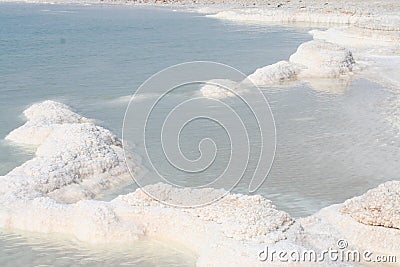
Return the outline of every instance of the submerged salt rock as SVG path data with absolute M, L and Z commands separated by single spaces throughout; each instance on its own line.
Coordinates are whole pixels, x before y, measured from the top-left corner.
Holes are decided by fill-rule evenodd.
M 231 80 L 225 79 L 214 79 L 212 80 L 211 80 L 200 88 L 200 91 L 204 97 L 219 99 L 221 99 L 231 97 L 235 97 L 237 93 L 239 95 L 244 92 L 245 92 L 245 90 L 241 84 L 237 82 Z
M 301 66 L 291 63 L 287 61 L 279 61 L 277 63 L 260 68 L 259 68 L 252 74 L 247 77 L 255 84 L 260 86 L 280 83 L 286 81 L 295 80 L 297 75 L 301 71 Z
M 348 214 L 353 218 L 359 222 L 366 224 L 400 229 L 400 181 L 390 181 L 380 185 L 376 188 L 370 190 L 361 196 L 350 199 L 344 202 L 340 212 Z
M 295 53 L 291 55 L 289 61 L 293 63 L 302 65 L 305 67 L 298 76 L 302 77 L 338 77 L 341 75 L 351 73 L 355 62 L 351 52 L 347 49 L 336 44 L 320 40 L 313 40 L 300 45 Z
M 90 120 L 74 112 L 66 105 L 51 100 L 47 100 L 43 102 L 34 104 L 25 110 L 23 114 L 27 118 L 27 122 L 22 126 L 14 130 L 7 135 L 5 139 L 18 143 L 33 145 L 40 145 L 52 131 L 56 127 L 63 124 L 72 123 L 77 123 L 90 122 Z

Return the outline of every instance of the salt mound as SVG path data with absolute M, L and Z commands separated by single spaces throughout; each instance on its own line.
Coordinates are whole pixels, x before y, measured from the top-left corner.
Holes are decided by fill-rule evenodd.
M 29 134 L 33 133 L 37 137 L 33 142 L 39 145 L 35 157 L 16 168 L 6 175 L 10 178 L 6 181 L 8 190 L 21 190 L 21 188 L 28 192 L 50 196 L 57 200 L 70 203 L 83 199 L 91 198 L 103 190 L 108 189 L 117 184 L 129 179 L 125 163 L 121 141 L 108 130 L 95 125 L 85 118 L 71 111 L 68 106 L 52 101 L 47 101 L 33 105 L 25 111 L 24 115 L 28 118 L 28 122 L 8 135 L 11 140 L 29 143 L 31 139 Z M 132 166 L 134 170 L 138 166 Z
M 344 202 L 340 212 L 348 214 L 353 218 L 359 222 L 370 225 L 374 225 L 400 229 L 400 181 L 390 181 L 380 185 L 376 188 L 370 190 L 361 196 L 350 199 Z
M 242 93 L 246 90 L 243 88 L 241 88 L 240 84 L 234 81 L 226 79 L 214 79 L 209 81 L 199 89 L 204 97 L 219 99 L 231 97 L 235 97 L 235 93 L 238 94 Z
M 29 177 L 28 183 L 35 187 L 35 190 L 45 194 L 51 194 L 56 198 L 69 202 L 78 201 L 82 196 L 90 197 L 102 190 L 109 188 L 114 184 L 122 181 L 119 176 L 127 172 L 125 167 L 122 146 L 120 140 L 109 131 L 105 129 L 89 123 L 82 124 L 67 124 L 61 125 L 53 130 L 42 144 L 37 150 L 36 157 L 11 171 L 7 176 L 14 176 Z
M 28 121 L 22 126 L 14 130 L 7 135 L 5 139 L 8 140 L 23 144 L 40 145 L 47 137 L 53 129 L 59 125 L 69 123 L 78 123 L 89 122 L 91 121 L 74 112 L 67 106 L 61 103 L 49 100 L 40 103 L 34 104 L 24 111 L 24 115 Z
M 89 120 L 74 112 L 66 105 L 61 103 L 49 100 L 39 103 L 34 104 L 25 110 L 23 113 L 29 121 L 34 122 L 37 124 L 45 125 L 54 124 L 73 123 L 77 123 L 88 122 Z
M 348 214 L 344 214 L 340 211 L 342 204 L 337 204 L 322 209 L 316 213 L 306 218 L 301 218 L 297 220 L 303 230 L 297 237 L 296 241 L 313 247 L 317 251 L 321 251 L 328 248 L 342 250 L 338 244 L 338 240 L 343 240 L 347 247 L 342 251 L 352 251 L 357 250 L 361 252 L 368 251 L 376 255 L 393 255 L 399 258 L 400 254 L 398 247 L 400 240 L 400 230 L 393 228 L 380 227 L 363 224 L 355 220 Z M 363 263 L 366 262 L 360 257 Z
M 351 73 L 355 62 L 351 52 L 347 49 L 336 44 L 320 40 L 313 40 L 300 45 L 295 53 L 291 55 L 289 61 L 293 63 L 299 64 L 305 67 L 298 76 L 305 77 L 338 77 L 341 75 Z
M 258 69 L 247 77 L 255 84 L 261 86 L 276 85 L 293 80 L 299 80 L 307 83 L 313 88 L 319 91 L 332 93 L 343 92 L 348 84 L 351 78 L 348 74 L 352 73 L 355 62 L 351 52 L 345 48 L 339 46 L 322 40 L 314 40 L 300 45 L 295 53 L 291 55 L 289 61 L 281 61 L 271 65 Z
M 252 74 L 247 77 L 256 85 L 268 85 L 275 84 L 296 79 L 297 74 L 300 72 L 301 68 L 299 65 L 293 64 L 287 61 L 280 61 L 276 63 L 258 69 Z
M 291 217 L 285 212 L 277 210 L 273 203 L 259 195 L 251 196 L 236 194 L 221 194 L 221 189 L 203 188 L 205 189 L 189 189 L 191 188 L 179 189 L 166 184 L 158 183 L 160 184 L 150 185 L 136 191 L 130 196 L 125 196 L 120 198 L 135 206 L 142 202 L 146 202 L 148 205 L 159 206 L 163 205 L 143 192 L 149 192 L 152 196 L 156 196 L 158 200 L 184 204 L 193 199 L 198 199 L 200 198 L 213 199 L 209 196 L 216 196 L 227 195 L 219 201 L 205 206 L 192 209 L 183 210 L 184 212 L 201 220 L 206 221 L 213 222 L 219 225 L 226 236 L 237 240 L 256 241 L 260 242 L 268 240 L 276 242 L 285 238 L 284 232 L 289 228 L 293 221 Z
M 85 118 L 71 111 L 68 106 L 52 101 L 46 101 L 32 106 L 23 113 L 29 119 L 26 124 L 15 130 L 8 136 L 17 137 L 15 141 L 29 142 L 30 137 L 23 134 L 36 133 L 40 138 L 36 140 L 39 145 L 35 157 L 13 170 L 5 176 L 0 177 L 0 201 L 1 205 L 0 214 L 0 226 L 38 232 L 71 234 L 81 240 L 89 242 L 115 242 L 115 240 L 129 240 L 136 239 L 144 233 L 137 224 L 126 225 L 120 222 L 109 203 L 98 201 L 83 201 L 94 197 L 101 191 L 130 180 L 125 163 L 121 141 L 108 130 L 95 125 Z M 133 166 L 133 170 L 137 170 L 137 166 Z

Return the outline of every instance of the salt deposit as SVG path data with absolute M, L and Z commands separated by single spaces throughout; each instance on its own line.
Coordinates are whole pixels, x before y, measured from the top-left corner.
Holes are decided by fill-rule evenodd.
M 331 93 L 342 93 L 345 89 L 351 79 L 353 69 L 355 62 L 351 52 L 347 49 L 335 44 L 321 40 L 314 40 L 301 44 L 294 55 L 291 55 L 289 61 L 283 61 L 258 69 L 248 77 L 253 83 L 259 86 L 275 86 L 290 81 L 300 81 L 307 82 L 311 88 L 321 91 Z
M 11 132 L 5 139 L 20 143 L 40 145 L 37 149 L 35 157 L 10 172 L 6 177 L 13 177 L 8 183 L 23 183 L 27 190 L 48 194 L 59 200 L 70 202 L 75 202 L 83 197 L 88 198 L 92 197 L 99 192 L 125 180 L 129 179 L 125 167 L 121 141 L 109 131 L 92 123 L 87 119 L 71 111 L 68 106 L 52 101 L 46 101 L 33 105 L 23 112 L 28 120 L 24 125 Z M 124 178 L 120 177 L 125 174 Z
M 7 135 L 5 139 L 18 143 L 36 145 L 40 145 L 47 137 L 54 128 L 62 124 L 90 122 L 91 121 L 72 111 L 69 107 L 61 103 L 49 100 L 48 100 L 41 103 L 33 105 L 24 111 L 24 115 L 28 121 L 22 126 L 14 130 Z
M 229 80 L 225 79 L 215 79 L 209 81 L 200 88 L 200 91 L 204 97 L 219 99 L 221 98 L 234 97 L 236 93 L 237 94 L 240 94 L 246 91 L 244 88 L 242 88 L 240 84 L 234 81 Z
M 338 45 L 329 42 L 317 40 L 312 40 L 314 41 L 307 42 L 300 45 L 295 53 L 291 55 L 289 61 L 293 63 L 301 65 L 305 67 L 300 73 L 299 75 L 303 77 L 338 77 L 342 75 L 350 73 L 355 62 L 351 52 L 347 49 Z
M 356 220 L 362 223 L 370 225 L 382 226 L 400 229 L 400 181 L 391 181 L 380 185 L 376 188 L 370 190 L 361 196 L 350 199 L 344 202 L 340 212 L 348 214 Z
M 290 70 L 290 65 L 278 63 L 258 69 L 249 76 L 254 83 L 261 86 L 267 86 L 280 85 L 288 74 L 301 81 L 306 81 L 315 89 L 326 92 L 343 92 L 344 89 L 340 87 L 348 82 L 334 81 L 340 75 L 352 72 L 373 81 L 395 89 L 399 88 L 400 84 L 397 73 L 400 63 L 398 57 L 400 50 L 399 46 L 400 30 L 399 1 L 385 1 L 378 5 L 372 1 L 365 1 L 291 1 L 287 2 L 273 1 L 266 3 L 255 2 L 256 8 L 238 8 L 216 7 L 202 8 L 199 12 L 208 13 L 208 17 L 245 23 L 288 23 L 298 26 L 306 26 L 315 25 L 332 27 L 326 30 L 314 30 L 310 32 L 316 41 L 300 45 L 299 49 L 288 62 L 301 64 L 307 68 L 299 73 L 290 71 L 281 73 L 280 65 Z M 316 77 L 332 77 L 332 84 L 338 84 L 339 88 L 333 86 L 326 86 L 313 79 Z M 274 84 L 269 76 L 271 74 L 282 74 L 282 80 L 278 78 Z M 327 42 L 317 42 L 321 39 Z
M 258 69 L 252 74 L 247 77 L 256 85 L 260 85 L 261 86 L 278 84 L 283 82 L 297 79 L 297 75 L 301 72 L 301 65 L 294 64 L 287 61 L 280 61 L 276 63 Z
M 341 251 L 338 246 L 338 241 L 344 240 L 347 245 L 346 250 L 357 250 L 362 253 L 365 251 L 373 252 L 373 256 L 379 255 L 392 255 L 398 258 L 400 254 L 398 249 L 398 245 L 400 241 L 400 232 L 398 229 L 366 225 L 355 220 L 348 214 L 344 214 L 340 212 L 341 204 L 337 204 L 322 209 L 313 215 L 305 218 L 301 218 L 296 221 L 298 222 L 304 230 L 298 237 L 298 241 L 309 246 L 313 247 L 318 251 L 329 248 L 337 249 Z

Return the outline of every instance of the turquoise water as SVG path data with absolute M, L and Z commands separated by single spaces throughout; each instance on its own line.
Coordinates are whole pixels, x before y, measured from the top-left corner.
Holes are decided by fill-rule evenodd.
M 191 60 L 210 60 L 227 64 L 249 75 L 257 68 L 286 59 L 296 50 L 299 44 L 311 39 L 306 29 L 261 25 L 242 25 L 211 19 L 195 13 L 176 12 L 168 9 L 101 6 L 6 4 L 2 3 L 0 9 L 0 138 L 23 123 L 22 111 L 33 102 L 50 99 L 68 104 L 84 116 L 94 119 L 120 136 L 124 112 L 127 104 L 124 97 L 133 93 L 138 86 L 151 75 L 171 65 Z M 274 201 L 277 206 L 295 216 L 306 216 L 327 205 L 341 202 L 384 181 L 398 177 L 400 143 L 395 128 L 387 121 L 389 101 L 397 94 L 375 84 L 362 80 L 355 80 L 346 89 L 333 92 L 320 91 L 303 84 L 282 88 L 262 88 L 270 103 L 275 117 L 278 138 L 276 159 L 267 181 L 257 192 Z M 68 240 L 61 241 L 39 236 L 1 232 L 0 237 L 0 265 L 4 266 L 18 260 L 21 265 L 55 264 L 66 267 L 88 258 L 88 264 L 97 265 L 101 262 L 107 265 L 133 264 L 143 266 L 194 265 L 194 257 L 185 251 L 149 241 L 135 243 L 128 247 L 114 250 L 106 248 L 93 248 Z M 0 141 L 0 176 L 32 157 L 35 148 L 22 148 Z M 189 148 L 213 129 L 200 125 L 187 134 L 185 141 Z M 134 190 L 135 186 L 131 184 L 105 194 L 101 198 L 110 199 L 119 194 Z M 236 192 L 247 193 L 247 185 L 243 183 L 237 186 Z M 59 261 L 54 259 L 65 252 L 68 256 Z

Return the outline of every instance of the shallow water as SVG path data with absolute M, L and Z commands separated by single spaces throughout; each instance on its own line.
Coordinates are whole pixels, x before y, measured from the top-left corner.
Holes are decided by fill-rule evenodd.
M 0 4 L 0 112 L 0 138 L 23 123 L 21 112 L 29 105 L 40 100 L 51 99 L 66 103 L 85 116 L 97 119 L 99 123 L 120 135 L 127 97 L 149 76 L 170 65 L 193 60 L 208 60 L 221 62 L 232 66 L 249 75 L 257 68 L 288 58 L 300 43 L 311 39 L 306 29 L 300 29 L 261 25 L 240 25 L 207 18 L 199 14 L 175 12 L 165 9 L 99 6 L 6 4 Z M 295 216 L 308 215 L 327 205 L 340 202 L 382 182 L 396 177 L 399 172 L 399 141 L 396 130 L 389 122 L 391 99 L 396 99 L 396 94 L 366 80 L 356 80 L 345 89 L 326 91 L 303 84 L 280 88 L 262 88 L 270 103 L 276 121 L 278 142 L 276 158 L 268 179 L 257 192 L 274 201 L 277 206 Z M 108 250 L 93 248 L 67 241 L 53 240 L 38 236 L 28 238 L 26 234 L 13 234 L 1 232 L 0 236 L 1 266 L 16 260 L 22 265 L 31 264 L 71 265 L 88 257 L 94 266 L 105 260 L 104 265 L 132 264 L 145 266 L 162 265 L 192 265 L 195 261 L 187 253 L 149 241 L 132 244 L 132 249 Z M 0 174 L 3 175 L 32 156 L 35 149 L 17 147 L 1 140 L 0 145 Z M 191 128 L 183 137 L 183 149 L 195 158 L 197 151 L 192 150 L 204 136 L 220 136 L 213 126 L 199 124 Z M 101 198 L 108 199 L 135 189 L 133 183 L 104 194 Z M 235 188 L 236 192 L 247 193 L 247 185 L 244 181 Z M 176 175 L 175 179 L 184 184 L 188 177 Z M 53 260 L 67 251 L 68 255 L 58 261 Z
M 158 241 L 151 240 L 144 240 L 128 243 L 122 245 L 102 246 L 92 246 L 68 239 L 67 237 L 59 237 L 20 232 L 14 233 L 0 231 L 0 265 L 5 267 L 10 266 L 195 266 L 195 255 L 189 251 L 179 247 L 173 248 Z

